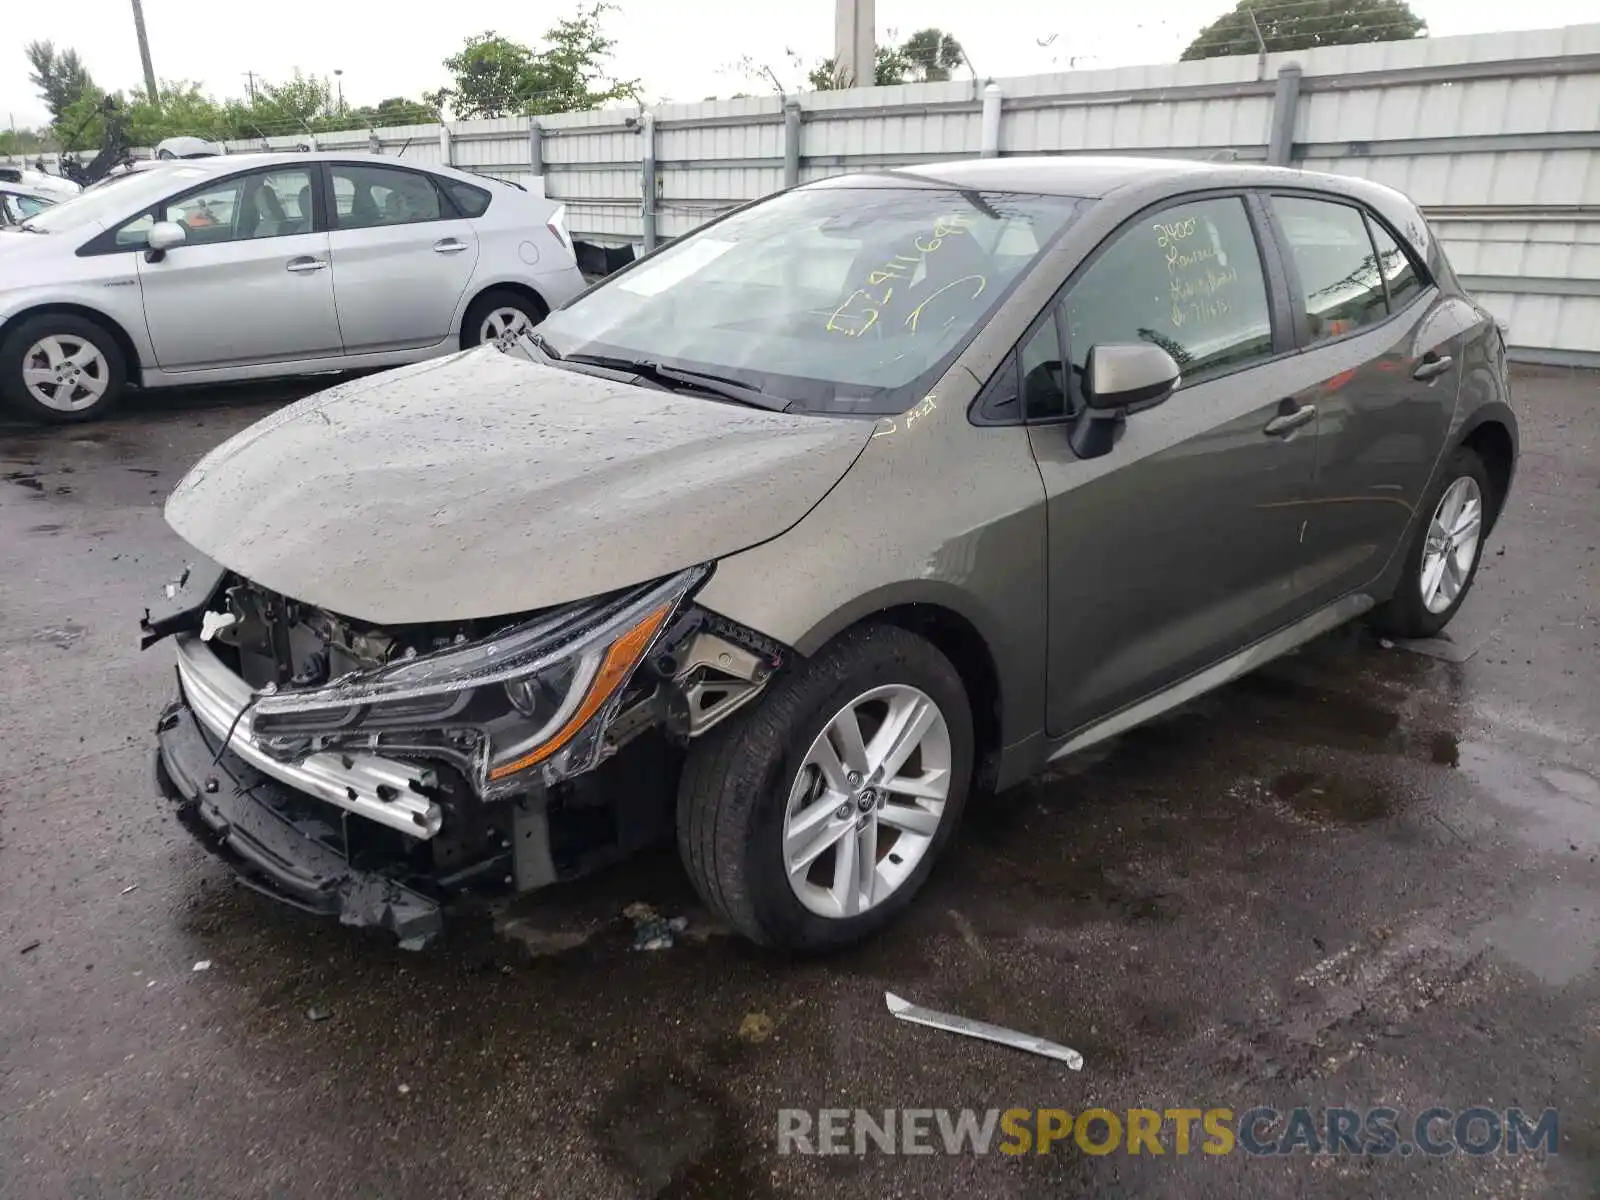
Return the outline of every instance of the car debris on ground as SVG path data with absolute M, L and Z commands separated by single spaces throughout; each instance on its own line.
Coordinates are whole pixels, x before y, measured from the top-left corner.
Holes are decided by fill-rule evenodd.
M 890 992 L 885 992 L 885 999 L 889 1012 L 898 1019 L 970 1037 L 997 1043 L 1064 1062 L 1072 1070 L 1081 1070 L 1084 1062 L 1082 1055 L 1073 1049 L 1035 1036 L 977 1020 L 930 1010 L 914 1004 Z

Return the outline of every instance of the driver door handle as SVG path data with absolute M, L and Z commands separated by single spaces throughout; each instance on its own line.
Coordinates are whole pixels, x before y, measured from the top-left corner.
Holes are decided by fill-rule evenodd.
M 309 273 L 326 269 L 328 262 L 309 257 L 298 257 L 289 261 L 286 265 L 286 270 L 295 273 Z
M 442 254 L 454 254 L 468 249 L 467 244 L 457 239 L 451 238 L 445 238 L 435 243 L 433 247 L 434 252 Z
M 1285 437 L 1315 419 L 1317 415 L 1316 405 L 1306 404 L 1296 409 L 1284 411 L 1267 423 L 1263 431 L 1267 436 Z

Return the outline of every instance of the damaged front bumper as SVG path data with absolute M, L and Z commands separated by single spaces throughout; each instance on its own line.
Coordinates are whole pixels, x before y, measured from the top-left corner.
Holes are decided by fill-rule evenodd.
M 680 747 L 756 697 L 784 659 L 782 649 L 683 602 L 705 572 L 697 568 L 625 595 L 513 620 L 498 629 L 379 630 L 283 600 L 204 561 L 168 588 L 165 603 L 143 621 L 143 645 L 173 641 L 179 691 L 158 722 L 158 779 L 189 829 L 236 866 L 247 883 L 275 899 L 355 925 L 387 928 L 409 946 L 420 946 L 442 929 L 442 908 L 460 898 L 527 892 L 586 873 L 670 832 Z M 350 672 L 348 658 L 377 646 L 382 664 Z
M 221 736 L 208 732 L 190 704 L 182 697 L 166 706 L 157 723 L 156 776 L 162 792 L 177 804 L 179 818 L 202 843 L 235 866 L 243 882 L 266 895 L 312 913 L 337 916 L 344 925 L 378 927 L 394 933 L 405 948 L 420 948 L 441 931 L 443 923 L 440 901 L 380 871 L 358 869 L 351 861 L 346 829 L 336 810 L 279 782 L 236 753 L 221 749 Z

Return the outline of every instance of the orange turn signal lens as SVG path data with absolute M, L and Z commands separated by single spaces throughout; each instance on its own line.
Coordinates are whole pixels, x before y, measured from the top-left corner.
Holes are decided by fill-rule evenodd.
M 542 762 L 560 750 L 593 716 L 629 676 L 674 608 L 674 603 L 667 603 L 653 610 L 611 644 L 582 702 L 566 723 L 546 742 L 516 760 L 490 768 L 490 780 L 499 780 Z

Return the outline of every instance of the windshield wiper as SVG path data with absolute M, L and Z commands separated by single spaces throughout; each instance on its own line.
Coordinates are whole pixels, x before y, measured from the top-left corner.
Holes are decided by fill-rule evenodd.
M 566 355 L 565 361 L 588 364 L 634 374 L 662 385 L 675 382 L 745 405 L 771 411 L 784 411 L 789 401 L 769 395 L 757 387 L 718 375 L 672 367 L 651 360 L 634 360 L 620 357 L 580 354 Z
M 544 336 L 535 330 L 524 330 L 522 335 L 534 344 L 538 350 L 548 358 L 559 362 L 563 357 L 560 352 L 556 351 Z

